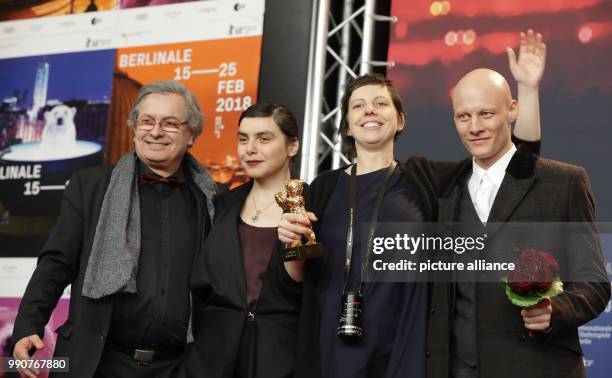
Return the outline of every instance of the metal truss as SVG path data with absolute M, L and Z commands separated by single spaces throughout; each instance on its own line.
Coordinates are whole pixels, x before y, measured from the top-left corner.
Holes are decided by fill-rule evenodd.
M 310 183 L 320 171 L 336 168 L 351 162 L 343 153 L 339 132 L 341 120 L 340 104 L 347 81 L 358 76 L 372 72 L 373 67 L 393 65 L 389 62 L 373 60 L 374 26 L 375 22 L 395 22 L 397 18 L 375 14 L 376 0 L 342 0 L 342 7 L 331 7 L 331 0 L 319 0 L 314 2 L 312 19 L 307 90 L 300 171 L 301 178 Z

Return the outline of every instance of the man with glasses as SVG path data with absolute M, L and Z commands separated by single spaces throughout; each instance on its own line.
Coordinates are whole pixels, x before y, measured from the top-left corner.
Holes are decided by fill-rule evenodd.
M 213 200 L 216 188 L 214 181 L 187 151 L 202 132 L 203 116 L 194 96 L 180 83 L 172 81 L 159 81 L 141 87 L 127 124 L 134 129 L 135 151 L 127 153 L 114 167 L 98 167 L 75 173 L 66 189 L 59 218 L 38 259 L 38 264 L 25 292 L 15 323 L 12 342 L 13 357 L 27 360 L 33 351 L 46 347 L 41 338 L 51 313 L 66 286 L 72 284 L 68 321 L 57 329 L 58 337 L 54 356 L 69 358 L 69 377 L 153 377 L 168 376 L 181 357 L 186 343 L 192 338 L 189 281 L 192 260 L 199 251 L 214 215 Z M 37 376 L 38 370 L 21 370 L 26 376 Z

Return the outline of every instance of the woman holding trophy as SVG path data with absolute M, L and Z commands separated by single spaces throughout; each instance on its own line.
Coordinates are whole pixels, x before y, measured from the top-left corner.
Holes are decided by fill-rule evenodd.
M 309 259 L 306 266 L 305 290 L 315 292 L 315 303 L 311 305 L 305 299 L 303 313 L 311 314 L 310 321 L 303 318 L 300 325 L 301 340 L 308 339 L 312 346 L 297 352 L 307 354 L 309 350 L 319 350 L 320 366 L 316 363 L 319 359 L 315 357 L 310 365 L 305 362 L 298 367 L 299 376 L 348 377 L 395 377 L 410 371 L 410 376 L 425 377 L 425 354 L 427 319 L 427 284 L 413 283 L 361 282 L 361 263 L 366 257 L 367 247 L 362 244 L 362 223 L 399 222 L 416 222 L 431 219 L 431 210 L 424 206 L 423 194 L 419 192 L 414 173 L 406 171 L 394 158 L 393 149 L 395 141 L 404 128 L 405 114 L 399 95 L 388 80 L 380 75 L 365 75 L 348 84 L 341 105 L 342 116 L 341 131 L 345 155 L 356 160 L 356 164 L 322 174 L 313 181 L 306 199 L 307 207 L 320 218 L 313 226 L 317 239 L 323 246 L 325 255 L 323 259 Z M 281 240 L 288 243 L 298 237 L 301 230 L 294 227 L 278 228 Z M 287 214 L 283 220 L 297 221 L 297 217 Z M 309 323 L 314 330 L 306 331 Z
M 426 345 L 428 321 L 428 287 L 426 283 L 362 282 L 362 265 L 366 266 L 372 250 L 371 241 L 377 222 L 431 222 L 436 220 L 438 192 L 456 172 L 457 162 L 434 162 L 421 158 L 412 158 L 404 163 L 396 163 L 393 153 L 394 143 L 404 127 L 405 113 L 397 91 L 386 78 L 380 75 L 364 75 L 348 83 L 341 104 L 341 134 L 345 155 L 355 159 L 355 164 L 322 174 L 311 183 L 307 198 L 307 208 L 314 213 L 310 218 L 292 214 L 284 214 L 278 229 L 280 240 L 289 244 L 311 231 L 303 226 L 315 221 L 313 229 L 324 250 L 324 258 L 307 260 L 304 287 L 297 368 L 298 376 L 330 378 L 426 377 Z M 532 122 L 518 122 L 514 133 L 532 139 L 539 139 L 538 101 L 527 101 L 522 113 Z M 542 66 L 534 66 L 530 73 L 541 76 Z M 539 151 L 539 143 L 526 143 L 531 150 Z M 515 138 L 515 143 L 525 142 Z
M 298 262 L 283 262 L 277 239 L 277 226 L 283 210 L 275 202 L 275 194 L 282 191 L 286 180 L 290 178 L 291 162 L 299 147 L 297 122 L 293 114 L 283 105 L 260 103 L 252 106 L 242 113 L 239 123 L 237 154 L 246 173 L 251 181 L 219 197 L 215 204 L 215 219 L 202 251 L 195 260 L 191 277 L 194 310 L 192 317 L 195 342 L 190 346 L 181 373 L 196 377 L 234 378 L 239 377 L 287 377 L 293 375 L 295 347 L 301 298 L 301 272 Z

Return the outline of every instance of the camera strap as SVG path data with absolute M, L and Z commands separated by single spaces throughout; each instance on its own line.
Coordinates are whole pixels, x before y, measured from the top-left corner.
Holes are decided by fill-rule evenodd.
M 366 248 L 362 249 L 362 259 L 364 262 L 361 267 L 361 273 L 359 289 L 360 295 L 363 287 L 362 277 L 369 261 L 371 247 L 378 220 L 378 216 L 390 178 L 397 168 L 397 164 L 392 161 L 387 170 L 382 184 L 379 190 L 373 210 L 370 223 L 368 229 Z M 353 239 L 354 235 L 354 223 L 357 191 L 356 164 L 351 167 L 351 175 L 348 202 L 349 212 L 346 243 L 345 274 L 345 280 L 343 293 L 347 292 L 350 271 L 352 263 L 352 257 L 354 241 Z

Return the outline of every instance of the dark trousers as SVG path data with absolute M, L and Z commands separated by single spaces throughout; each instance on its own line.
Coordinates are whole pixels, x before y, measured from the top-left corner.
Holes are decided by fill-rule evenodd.
M 135 360 L 130 356 L 107 345 L 104 350 L 101 360 L 96 371 L 95 378 L 167 378 L 171 377 L 174 368 L 179 364 L 182 359 L 182 355 L 166 359 L 162 359 L 148 363 L 143 363 Z
M 234 372 L 234 378 L 251 378 L 255 377 L 255 356 L 256 326 L 254 321 L 247 320 L 244 326 L 238 358 L 236 364 L 236 368 Z

